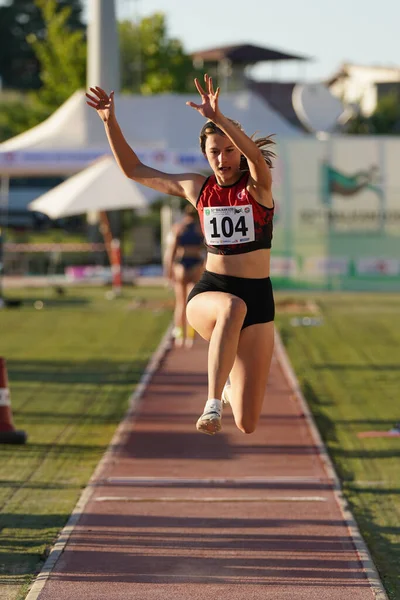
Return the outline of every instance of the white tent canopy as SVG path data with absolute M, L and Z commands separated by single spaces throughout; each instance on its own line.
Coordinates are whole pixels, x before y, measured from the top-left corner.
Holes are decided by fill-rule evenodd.
M 29 210 L 44 213 L 52 219 L 81 214 L 92 211 L 114 210 L 128 208 L 146 209 L 153 200 L 160 196 L 159 192 L 152 190 L 134 182 L 125 177 L 116 164 L 114 159 L 110 157 L 104 157 L 85 169 L 44 194 L 29 204 Z
M 199 102 L 199 95 L 162 94 L 150 96 L 139 96 L 117 95 L 115 99 L 117 117 L 128 142 L 137 148 L 168 149 L 198 149 L 197 139 L 204 120 L 193 109 L 185 105 L 185 101 Z M 28 131 L 0 144 L 0 151 L 37 150 L 55 149 L 60 150 L 71 150 L 84 149 L 99 150 L 107 147 L 107 142 L 102 125 L 95 111 L 86 104 L 85 92 L 77 91 L 56 111 L 47 120 Z M 250 91 L 223 94 L 220 103 L 224 114 L 239 121 L 249 134 L 259 131 L 266 135 L 272 133 L 285 136 L 299 136 L 301 132 L 285 120 L 257 95 Z
M 22 172 L 25 167 L 29 173 L 55 172 L 70 173 L 79 170 L 100 155 L 110 152 L 103 126 L 94 110 L 87 105 L 84 91 L 77 91 L 52 115 L 41 124 L 0 144 L 0 173 Z M 199 156 L 198 135 L 205 120 L 184 103 L 188 100 L 198 102 L 199 95 L 162 94 L 151 96 L 138 96 L 118 95 L 115 99 L 117 117 L 127 140 L 135 150 L 150 153 L 144 159 L 151 165 L 153 153 L 162 151 L 156 158 L 157 166 L 161 167 L 163 161 L 183 165 L 188 164 L 187 153 Z M 222 110 L 226 115 L 239 121 L 249 135 L 258 132 L 262 135 L 273 133 L 279 136 L 299 137 L 305 134 L 286 121 L 255 93 L 246 90 L 240 92 L 223 94 L 220 102 Z

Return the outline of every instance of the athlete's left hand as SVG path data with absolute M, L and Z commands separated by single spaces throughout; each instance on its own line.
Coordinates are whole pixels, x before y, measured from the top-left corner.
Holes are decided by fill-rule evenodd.
M 189 101 L 185 103 L 196 110 L 205 118 L 214 121 L 220 116 L 220 113 L 218 105 L 218 99 L 220 88 L 215 91 L 213 85 L 212 78 L 205 74 L 204 76 L 205 86 L 207 91 L 204 90 L 200 84 L 197 78 L 194 79 L 195 85 L 201 97 L 202 104 L 197 104 Z

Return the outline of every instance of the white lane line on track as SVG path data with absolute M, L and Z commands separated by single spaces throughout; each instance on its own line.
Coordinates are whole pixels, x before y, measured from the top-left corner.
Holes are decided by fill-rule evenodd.
M 308 424 L 314 443 L 319 449 L 319 454 L 328 477 L 334 482 L 334 493 L 335 499 L 347 526 L 350 538 L 353 543 L 364 572 L 369 583 L 376 600 L 388 600 L 388 597 L 370 553 L 365 541 L 362 536 L 354 517 L 342 492 L 341 484 L 318 429 L 313 416 L 301 389 L 299 382 L 292 366 L 278 330 L 275 328 L 275 355 L 280 366 L 293 393 L 299 404 Z
M 237 497 L 202 497 L 194 498 L 170 496 L 148 497 L 111 496 L 100 496 L 94 499 L 97 502 L 121 502 L 144 503 L 161 503 L 165 502 L 194 503 L 247 503 L 256 502 L 260 503 L 265 502 L 326 502 L 328 499 L 320 496 L 277 496 Z
M 146 388 L 153 375 L 158 368 L 161 361 L 171 345 L 171 338 L 172 326 L 170 326 L 161 341 L 158 347 L 150 359 L 141 378 L 129 400 L 128 410 L 116 431 L 105 453 L 97 466 L 91 479 L 83 491 L 65 527 L 63 529 L 52 549 L 39 574 L 34 581 L 25 600 L 39 600 L 40 595 L 51 573 L 64 550 L 71 535 L 94 492 L 94 483 L 110 460 L 112 460 L 114 448 L 120 446 L 123 442 L 128 424 L 131 423 L 138 409 L 141 399 Z
M 329 484 L 333 482 L 323 478 L 313 477 L 289 476 L 272 476 L 270 477 L 251 477 L 229 478 L 188 478 L 142 477 L 110 477 L 98 483 L 118 484 L 150 486 L 154 485 L 158 486 L 165 485 L 165 486 L 178 484 L 197 485 L 227 485 L 231 484 L 238 485 L 280 483 L 312 483 Z

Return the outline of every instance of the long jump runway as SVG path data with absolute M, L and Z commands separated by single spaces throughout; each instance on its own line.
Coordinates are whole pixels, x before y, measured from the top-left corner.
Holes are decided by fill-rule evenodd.
M 111 448 L 101 463 L 26 600 L 203 600 L 207 598 L 214 600 L 369 600 L 386 598 L 374 567 L 355 526 L 342 500 L 335 476 L 311 420 L 283 349 L 278 338 L 262 417 L 257 432 L 248 436 L 236 430 L 229 408 L 224 411 L 222 432 L 214 436 L 197 433 L 195 424 L 206 398 L 207 345 L 198 339 L 192 350 L 160 348 L 151 371 L 147 373 L 130 411 L 118 431 Z

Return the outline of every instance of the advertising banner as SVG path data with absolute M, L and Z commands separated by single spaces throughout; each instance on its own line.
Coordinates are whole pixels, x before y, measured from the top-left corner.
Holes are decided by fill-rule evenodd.
M 351 290 L 400 290 L 400 170 L 398 164 L 400 141 L 396 138 L 357 136 L 333 136 L 324 141 L 309 139 L 281 141 L 278 148 L 279 157 L 274 179 L 274 195 L 277 207 L 274 231 L 272 272 L 276 286 L 297 288 Z M 278 258 L 290 261 L 290 269 L 284 272 Z

